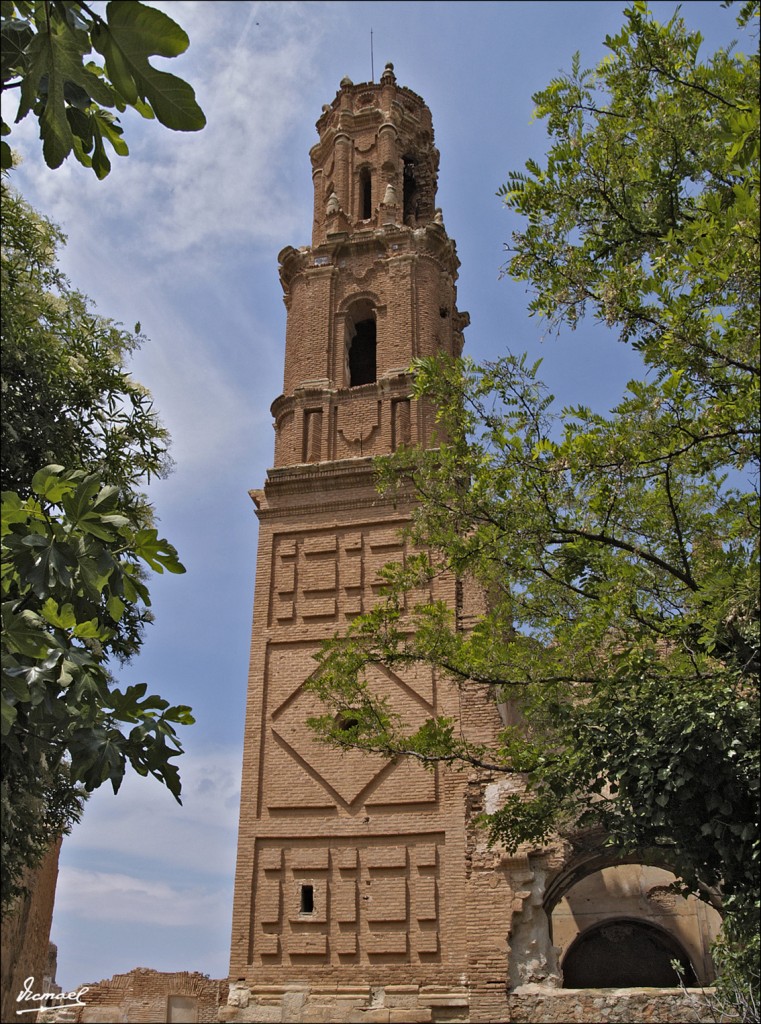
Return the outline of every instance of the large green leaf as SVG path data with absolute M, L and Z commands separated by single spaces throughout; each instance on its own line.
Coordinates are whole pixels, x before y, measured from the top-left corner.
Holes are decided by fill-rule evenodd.
M 64 495 L 68 494 L 75 490 L 77 484 L 70 479 L 62 476 L 64 468 L 57 465 L 48 465 L 36 473 L 32 479 L 32 489 L 39 495 L 54 503 L 60 501 Z
M 3 631 L 4 636 L 3 643 L 5 649 L 33 658 L 39 658 L 44 657 L 48 650 L 48 638 L 42 628 L 42 621 L 36 613 L 28 609 L 17 612 L 13 601 L 3 601 L 2 611 Z
M 152 55 L 172 57 L 184 52 L 188 44 L 187 35 L 173 20 L 163 13 L 133 0 L 112 0 L 107 7 L 108 24 L 98 23 L 93 27 L 92 36 L 93 45 L 105 58 L 107 71 L 115 87 L 127 103 L 135 105 L 139 100 L 147 101 L 162 124 L 174 130 L 197 131 L 205 126 L 205 116 L 195 100 L 194 91 L 190 85 L 175 76 L 152 67 L 148 59 Z
M 33 32 L 29 23 L 22 20 L 8 20 L 3 23 L 0 35 L 2 70 L 2 78 L 3 82 L 24 72 L 26 64 L 25 50 L 29 45 L 33 37 Z
M 159 538 L 156 529 L 144 529 L 137 532 L 134 538 L 134 551 L 142 559 L 156 572 L 161 573 L 166 569 L 172 573 L 181 574 L 185 572 L 185 568 L 179 560 L 176 549 L 166 540 Z

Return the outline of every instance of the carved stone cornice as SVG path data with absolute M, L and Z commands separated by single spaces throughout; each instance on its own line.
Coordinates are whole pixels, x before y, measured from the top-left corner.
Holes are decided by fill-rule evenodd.
M 457 256 L 455 244 L 441 224 L 431 223 L 417 228 L 396 224 L 351 233 L 343 231 L 331 235 L 327 241 L 313 248 L 305 246 L 297 249 L 287 245 L 279 254 L 281 284 L 287 294 L 294 280 L 301 274 L 317 277 L 334 273 L 338 269 L 345 269 L 342 264 L 373 251 L 378 261 L 406 258 L 411 259 L 422 257 L 433 258 L 456 280 L 460 262 Z
M 378 494 L 376 487 L 377 475 L 374 457 L 359 457 L 350 459 L 269 469 L 264 490 L 253 490 L 249 492 L 256 507 L 257 518 L 264 520 L 296 515 L 314 519 L 316 510 L 320 513 L 372 508 L 374 518 L 381 509 L 402 515 L 410 510 L 413 504 L 412 499 L 400 501 L 398 497 L 388 498 Z M 319 495 L 319 503 L 314 502 Z

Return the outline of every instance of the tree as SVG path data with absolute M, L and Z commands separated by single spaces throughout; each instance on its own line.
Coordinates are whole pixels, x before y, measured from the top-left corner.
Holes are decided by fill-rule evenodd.
M 56 264 L 62 233 L 3 184 L 4 228 L 0 277 L 2 288 L 2 618 L 2 799 L 3 907 L 19 893 L 22 874 L 81 813 L 81 795 L 109 780 L 117 791 L 129 763 L 141 774 L 154 774 L 179 799 L 180 779 L 172 759 L 182 751 L 174 726 L 193 722 L 189 709 L 148 694 L 145 683 L 119 690 L 111 674 L 113 661 L 125 662 L 141 649 L 144 625 L 151 619 L 146 570 L 185 572 L 173 547 L 156 534 L 151 507 L 140 489 L 146 480 L 169 469 L 168 436 L 154 412 L 149 392 L 130 377 L 123 364 L 142 339 L 94 313 L 86 297 L 72 289 Z
M 145 339 L 94 313 L 90 300 L 72 287 L 57 265 L 57 250 L 66 240 L 59 228 L 37 213 L 6 184 L 2 182 L 3 241 L 0 271 L 2 292 L 0 374 L 3 409 L 0 437 L 3 452 L 0 467 L 1 488 L 29 498 L 33 475 L 45 465 L 55 464 L 101 474 L 103 480 L 119 489 L 121 501 L 146 528 L 153 524 L 153 513 L 140 488 L 154 476 L 162 477 L 170 471 L 169 436 L 154 411 L 150 393 L 127 373 L 124 363 Z M 131 607 L 121 621 L 115 650 L 124 659 L 138 649 L 148 614 Z
M 402 565 L 386 567 L 386 599 L 323 649 L 316 687 L 329 711 L 311 723 L 331 744 L 460 765 L 524 776 L 527 789 L 484 818 L 492 838 L 508 847 L 596 824 L 622 853 L 659 847 L 686 889 L 735 915 L 734 936 L 755 931 L 758 896 L 758 775 L 759 563 L 758 450 L 759 60 L 727 49 L 699 59 L 700 38 L 676 15 L 663 26 L 637 1 L 596 70 L 583 70 L 577 55 L 570 70 L 533 98 L 551 139 L 546 161 L 511 174 L 500 194 L 525 225 L 513 234 L 506 273 L 532 288 L 531 310 L 559 329 L 591 316 L 641 353 L 643 372 L 609 414 L 569 404 L 559 412 L 526 357 L 510 355 L 481 368 L 467 361 L 425 360 L 416 363 L 415 395 L 437 406 L 440 443 L 434 451 L 406 450 L 382 462 L 379 473 L 384 492 L 416 501 L 410 531 L 421 553 Z M 431 664 L 461 686 L 486 685 L 523 715 L 520 727 L 505 728 L 494 747 L 469 743 L 454 721 L 435 717 L 412 733 L 372 691 L 363 672 L 373 662 Z M 460 632 L 448 608 L 430 603 L 405 614 L 403 595 L 443 571 L 483 590 L 487 609 L 469 633 Z M 741 7 L 741 27 L 759 17 L 755 1 Z
M 174 725 L 193 723 L 189 708 L 146 693 L 145 683 L 119 690 L 110 674 L 109 657 L 123 653 L 120 624 L 128 609 L 151 604 L 141 576 L 142 565 L 158 571 L 185 572 L 174 549 L 121 503 L 119 487 L 103 484 L 100 475 L 53 465 L 41 469 L 32 480 L 32 496 L 24 500 L 14 492 L 2 493 L 2 582 L 3 648 L 1 722 L 3 761 L 2 795 L 3 905 L 7 907 L 18 894 L 24 869 L 34 865 L 52 841 L 78 819 L 81 812 L 81 785 L 88 793 L 109 780 L 117 793 L 129 762 L 140 775 L 152 775 L 164 783 L 180 803 L 180 778 L 172 759 L 182 752 Z
M 168 436 L 153 412 L 150 394 L 126 374 L 123 361 L 142 340 L 138 324 L 133 335 L 94 313 L 87 298 L 71 289 L 56 265 L 56 248 L 64 239 L 59 229 L 36 214 L 3 184 L 4 243 L 2 252 L 3 540 L 2 809 L 3 909 L 22 891 L 22 875 L 81 814 L 83 794 L 110 780 L 116 792 L 129 762 L 140 773 L 159 777 L 179 801 L 180 780 L 171 758 L 182 752 L 174 726 L 193 722 L 189 709 L 146 694 L 145 684 L 119 691 L 110 674 L 111 659 L 126 661 L 140 649 L 144 626 L 151 618 L 145 570 L 184 572 L 176 552 L 153 528 L 153 512 L 141 489 L 146 480 L 169 469 Z M 189 37 L 168 15 L 137 2 L 109 2 L 103 15 L 79 0 L 1 0 L 2 93 L 18 90 L 17 124 L 32 111 L 39 121 L 43 158 L 49 167 L 57 169 L 71 152 L 101 180 L 111 171 L 105 142 L 121 157 L 129 154 L 118 119 L 111 111 L 132 108 L 176 131 L 197 131 L 206 121 L 189 84 L 151 66 L 150 56 L 175 57 L 186 50 Z M 0 144 L 3 174 L 14 164 L 6 138 Z M 2 136 L 12 131 L 3 119 Z M 103 61 L 87 59 L 94 50 Z
M 106 141 L 120 157 L 129 154 L 121 125 L 111 110 L 122 112 L 129 106 L 146 118 L 156 117 L 166 127 L 184 132 L 202 129 L 206 120 L 190 85 L 174 75 L 154 69 L 149 60 L 152 55 L 169 58 L 182 54 L 190 44 L 186 33 L 167 14 L 133 0 L 113 0 L 106 5 L 104 17 L 79 0 L 2 0 L 2 91 L 19 90 L 19 102 L 15 124 L 32 112 L 38 118 L 45 162 L 57 169 L 71 152 L 101 180 L 111 171 L 105 147 Z M 2 170 L 10 169 L 12 162 L 10 146 L 2 141 Z M 3 120 L 2 136 L 9 136 L 12 128 Z M 102 58 L 102 63 L 87 59 L 93 50 Z
M 28 491 L 33 473 L 48 461 L 99 469 L 126 494 L 134 494 L 138 481 L 164 475 L 171 469 L 168 434 L 152 410 L 151 395 L 124 370 L 124 363 L 144 340 L 137 325 L 134 334 L 93 312 L 88 298 L 72 288 L 57 264 L 57 251 L 66 238 L 54 223 L 39 215 L 3 181 L 2 306 L 0 320 L 3 341 L 2 362 L 2 488 Z

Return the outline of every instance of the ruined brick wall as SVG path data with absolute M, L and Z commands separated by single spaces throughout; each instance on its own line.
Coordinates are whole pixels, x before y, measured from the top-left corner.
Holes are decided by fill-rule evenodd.
M 2 919 L 2 1021 L 16 1021 L 16 998 L 23 987 L 26 978 L 33 976 L 37 992 L 43 991 L 49 958 L 49 941 L 58 871 L 60 839 L 42 861 L 36 871 L 30 873 L 26 881 L 29 891 L 29 895 L 20 901 L 14 911 Z
M 164 973 L 144 968 L 137 968 L 126 974 L 116 974 L 112 978 L 77 988 L 88 988 L 80 997 L 85 1006 L 60 1008 L 40 1015 L 41 1024 L 139 1024 L 160 1024 L 164 1022 L 210 1024 L 217 1021 L 221 1005 L 226 1001 L 228 986 L 226 981 L 215 980 L 196 972 Z

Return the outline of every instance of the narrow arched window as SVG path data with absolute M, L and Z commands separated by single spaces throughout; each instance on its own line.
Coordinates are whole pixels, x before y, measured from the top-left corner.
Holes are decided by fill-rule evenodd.
M 376 351 L 376 323 L 374 318 L 369 318 L 356 323 L 353 336 L 350 341 L 348 350 L 349 380 L 350 387 L 356 387 L 361 385 L 375 382 L 377 378 Z
M 406 155 L 403 159 L 403 220 L 405 224 L 415 226 L 417 220 L 419 197 L 416 162 L 414 158 Z
M 368 167 L 361 168 L 359 179 L 359 215 L 361 220 L 369 220 L 372 216 L 372 183 L 371 172 Z

